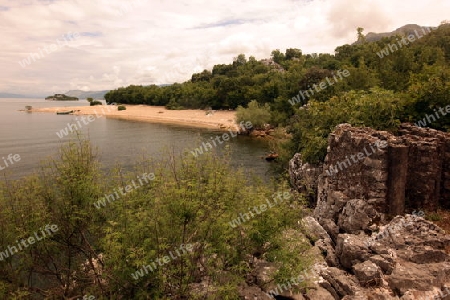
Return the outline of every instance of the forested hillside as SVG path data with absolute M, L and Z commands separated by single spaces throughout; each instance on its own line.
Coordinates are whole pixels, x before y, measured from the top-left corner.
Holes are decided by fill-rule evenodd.
M 336 48 L 335 54 L 304 54 L 298 49 L 287 49 L 284 54 L 279 50 L 274 50 L 270 60 L 258 61 L 252 56 L 247 59 L 243 54 L 237 56 L 231 64 L 215 65 L 211 71 L 207 70 L 193 75 L 190 81 L 161 87 L 155 85 L 145 86 L 131 86 L 111 91 L 105 96 L 107 101 L 128 104 L 166 105 L 184 108 L 205 108 L 210 106 L 219 109 L 235 108 L 239 105 L 246 106 L 252 99 L 262 103 L 270 103 L 273 109 L 291 114 L 294 112 L 288 100 L 298 94 L 299 90 L 306 90 L 338 70 L 347 69 L 351 75 L 348 79 L 314 95 L 311 99 L 323 101 L 340 92 L 354 90 L 368 90 L 375 86 L 394 91 L 405 91 L 412 86 L 446 70 L 450 56 L 450 25 L 441 25 L 438 29 L 407 45 L 380 58 L 381 51 L 391 44 L 397 45 L 399 38 L 394 36 L 375 42 L 368 42 L 355 45 L 344 45 Z M 423 31 L 417 34 L 424 35 Z
M 326 138 L 333 127 L 341 122 L 351 122 L 355 125 L 394 130 L 397 124 L 404 121 L 415 122 L 421 120 L 428 114 L 436 114 L 435 110 L 450 104 L 450 24 L 442 24 L 438 28 L 417 30 L 408 36 L 385 37 L 375 42 L 367 42 L 361 27 L 357 31 L 357 44 L 336 47 L 335 54 L 303 54 L 300 49 L 274 50 L 270 59 L 258 61 L 252 56 L 247 59 L 244 54 L 238 55 L 231 64 L 215 65 L 211 71 L 207 70 L 193 75 L 191 80 L 167 86 L 131 86 L 111 91 L 104 96 L 108 103 L 117 102 L 128 104 L 164 105 L 170 109 L 206 108 L 221 109 L 235 109 L 239 106 L 247 107 L 252 100 L 270 110 L 270 125 L 287 127 L 294 138 L 288 142 L 288 156 L 301 151 L 308 161 L 318 161 L 324 159 Z M 450 118 L 438 118 L 426 126 L 447 131 L 450 127 Z

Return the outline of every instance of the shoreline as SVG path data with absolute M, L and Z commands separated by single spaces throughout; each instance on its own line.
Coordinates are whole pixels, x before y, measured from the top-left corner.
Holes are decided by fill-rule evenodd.
M 73 115 L 95 115 L 99 118 L 102 117 L 141 122 L 155 123 L 160 124 L 167 124 L 208 129 L 213 129 L 219 131 L 227 131 L 231 130 L 237 132 L 241 131 L 236 121 L 236 111 L 213 111 L 208 114 L 208 111 L 200 110 L 168 110 L 162 106 L 132 105 L 125 105 L 127 109 L 119 112 L 116 105 L 100 105 L 98 106 L 82 106 L 60 107 L 36 108 L 31 109 L 30 112 L 47 113 L 52 113 L 68 111 L 74 110 Z

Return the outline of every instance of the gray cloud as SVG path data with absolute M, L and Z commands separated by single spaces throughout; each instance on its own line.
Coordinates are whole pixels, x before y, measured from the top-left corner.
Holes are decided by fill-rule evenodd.
M 370 28 L 374 30 L 386 29 L 387 31 L 392 22 L 388 12 L 386 11 L 384 6 L 374 4 L 378 1 L 364 0 L 355 1 L 353 0 L 342 0 L 333 2 L 327 14 L 327 18 L 332 26 L 332 31 L 333 35 L 339 38 L 348 38 L 351 33 L 356 39 L 356 28 L 361 27 Z

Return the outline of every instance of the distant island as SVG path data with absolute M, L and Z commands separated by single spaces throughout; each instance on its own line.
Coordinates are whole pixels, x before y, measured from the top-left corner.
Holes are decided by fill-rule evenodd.
M 49 96 L 45 98 L 45 100 L 60 101 L 77 101 L 80 100 L 76 97 L 66 96 L 68 95 L 62 94 L 54 94 L 53 96 Z

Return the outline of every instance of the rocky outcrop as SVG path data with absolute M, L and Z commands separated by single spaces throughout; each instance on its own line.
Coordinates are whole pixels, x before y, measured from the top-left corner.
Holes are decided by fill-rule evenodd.
M 289 172 L 292 186 L 297 190 L 305 194 L 316 207 L 316 218 L 332 220 L 337 226 L 338 220 L 338 215 L 349 200 L 362 200 L 371 206 L 362 210 L 361 203 L 352 203 L 348 209 L 362 214 L 364 221 L 358 221 L 354 217 L 351 222 L 356 221 L 361 224 L 344 224 L 351 229 L 365 230 L 371 223 L 379 221 L 386 214 L 395 215 L 404 214 L 406 208 L 415 209 L 425 208 L 432 210 L 440 206 L 450 208 L 450 134 L 426 128 L 422 128 L 407 124 L 402 124 L 399 129 L 397 135 L 382 131 L 378 131 L 368 128 L 355 128 L 348 124 L 342 124 L 337 126 L 334 132 L 330 135 L 328 151 L 324 165 L 312 165 L 302 161 L 300 154 L 296 154 L 289 163 Z M 373 212 L 372 208 L 380 214 L 370 217 L 372 222 L 363 216 Z
M 407 165 L 408 174 L 406 184 L 406 193 L 405 197 L 409 205 L 413 208 L 427 207 L 428 208 L 435 208 L 439 205 L 450 209 L 450 134 L 435 130 L 408 125 L 401 125 L 399 132 L 399 137 L 409 149 Z
M 328 292 L 324 298 L 345 299 L 431 299 L 450 299 L 450 236 L 437 226 L 419 216 L 405 213 L 414 209 L 433 210 L 440 206 L 450 207 L 450 134 L 406 124 L 401 125 L 397 134 L 365 128 L 355 128 L 348 124 L 340 124 L 329 137 L 329 145 L 324 165 L 318 170 L 302 162 L 298 154 L 290 162 L 290 173 L 293 186 L 300 191 L 317 189 L 317 201 L 313 217 L 303 218 L 303 226 L 308 237 L 322 255 L 328 267 L 317 273 L 320 279 L 310 288 Z
M 355 128 L 347 124 L 340 124 L 329 138 L 329 146 L 322 173 L 317 178 L 317 203 L 314 215 L 323 226 L 335 226 L 345 233 L 356 233 L 370 230 L 370 225 L 385 221 L 387 215 L 400 215 L 405 213 L 405 208 L 433 210 L 440 206 L 449 207 L 450 197 L 450 134 L 430 129 L 421 128 L 407 124 L 401 126 L 396 136 L 387 132 L 378 131 L 368 128 Z M 324 224 L 331 220 L 334 224 Z M 312 183 L 315 179 L 309 179 Z
M 316 203 L 316 199 L 318 183 L 318 179 L 322 171 L 322 165 L 313 165 L 302 161 L 301 155 L 298 152 L 289 162 L 289 172 L 291 185 L 299 192 L 306 196 L 311 207 L 314 207 Z

